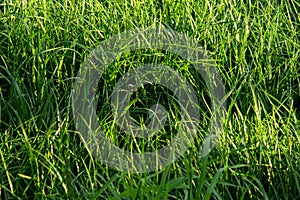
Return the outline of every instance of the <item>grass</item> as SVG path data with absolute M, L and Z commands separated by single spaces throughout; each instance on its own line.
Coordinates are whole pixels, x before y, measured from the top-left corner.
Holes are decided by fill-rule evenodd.
M 249 1 L 221 0 L 217 2 L 210 1 L 166 0 L 155 1 L 151 0 L 137 1 L 64 0 L 60 1 L 5 0 L 0 3 L 0 158 L 0 199 L 296 199 L 300 198 L 300 133 L 299 129 L 300 109 L 300 68 L 299 64 L 300 46 L 299 40 L 300 34 L 300 5 L 296 0 L 262 1 Z M 206 157 L 202 158 L 199 150 L 202 143 L 201 134 L 205 134 L 209 119 L 207 108 L 202 108 L 203 119 L 199 128 L 199 135 L 184 156 L 162 170 L 153 172 L 136 174 L 116 171 L 95 160 L 92 155 L 88 152 L 75 129 L 72 112 L 71 92 L 80 65 L 97 44 L 123 31 L 140 27 L 146 27 L 160 23 L 197 40 L 216 62 L 226 87 L 228 108 L 219 145 Z M 200 100 L 207 101 L 204 84 L 189 68 L 186 62 L 172 54 L 149 49 L 135 51 L 125 55 L 114 62 L 100 81 L 98 90 L 100 100 L 109 96 L 117 79 L 138 63 L 154 62 L 169 65 L 183 74 L 196 89 Z M 143 139 L 135 144 L 131 136 L 123 136 L 115 127 L 107 106 L 98 104 L 98 117 L 103 128 L 121 148 L 129 148 L 132 144 L 136 150 L 149 144 Z M 141 87 L 135 98 L 138 109 L 131 112 L 141 111 L 141 107 L 148 106 L 156 98 L 155 93 L 163 89 L 149 85 L 150 96 L 144 94 Z M 150 149 L 154 149 L 167 143 L 174 128 L 170 127 L 150 142 Z M 168 94 L 163 97 L 168 101 Z

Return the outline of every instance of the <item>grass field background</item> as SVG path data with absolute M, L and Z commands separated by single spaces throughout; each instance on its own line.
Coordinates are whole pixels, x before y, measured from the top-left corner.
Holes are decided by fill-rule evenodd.
M 0 2 L 0 167 L 0 199 L 300 199 L 300 193 L 300 63 L 300 4 L 295 0 L 263 1 L 252 1 L 222 0 L 218 1 L 158 0 L 131 1 L 103 0 L 63 0 L 59 1 L 5 0 Z M 195 143 L 181 158 L 161 171 L 134 174 L 116 171 L 107 167 L 94 159 L 84 146 L 74 126 L 72 111 L 71 92 L 80 65 L 97 44 L 125 30 L 148 27 L 154 24 L 162 24 L 197 40 L 215 62 L 222 76 L 228 96 L 227 102 L 228 108 L 219 145 L 206 157 L 202 158 L 200 154 L 201 138 L 196 138 Z M 134 66 L 130 63 L 150 61 L 172 65 L 180 72 L 179 62 L 173 55 L 160 56 L 155 50 L 143 50 L 129 53 L 116 61 L 104 76 L 99 88 L 100 99 L 110 92 L 119 77 Z M 113 142 L 124 148 L 131 142 L 129 137 L 124 137 L 111 127 L 112 121 L 108 114 L 107 107 L 97 109 L 99 117 L 104 130 L 111 130 Z M 193 83 L 193 73 L 186 68 L 181 73 Z M 155 141 L 158 146 L 165 144 L 169 139 L 165 136 Z M 209 120 L 208 114 L 199 127 L 204 132 Z M 196 83 L 195 87 L 201 98 L 202 90 Z M 141 96 L 137 99 L 150 100 L 149 96 Z

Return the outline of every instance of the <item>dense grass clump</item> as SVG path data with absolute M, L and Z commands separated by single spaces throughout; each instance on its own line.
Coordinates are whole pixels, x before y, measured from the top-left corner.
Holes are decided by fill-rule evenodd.
M 59 1 L 5 0 L 0 3 L 0 187 L 0 199 L 264 199 L 300 199 L 300 193 L 300 58 L 300 5 L 297 0 L 261 1 L 251 1 L 223 0 L 218 1 L 160 0 L 129 1 L 107 0 L 63 0 Z M 165 145 L 176 131 L 173 126 L 167 126 L 164 131 L 153 138 L 151 143 L 142 139 L 138 141 L 122 132 L 115 126 L 106 97 L 110 95 L 119 77 L 139 64 L 152 62 L 171 66 L 189 80 L 197 92 L 201 105 L 202 120 L 199 126 L 199 136 L 183 157 L 160 171 L 134 174 L 116 171 L 107 167 L 94 159 L 82 142 L 73 122 L 71 93 L 80 65 L 98 43 L 126 30 L 147 27 L 154 24 L 166 26 L 197 40 L 215 62 L 221 74 L 226 88 L 228 109 L 219 144 L 207 157 L 202 158 L 199 150 L 209 122 L 209 108 L 205 105 L 209 100 L 203 81 L 193 71 L 188 63 L 175 55 L 159 50 L 148 49 L 131 52 L 118 58 L 108 69 L 99 83 L 97 112 L 100 124 L 114 143 L 122 149 L 132 148 L 136 151 L 154 150 L 158 147 Z M 159 96 L 173 112 L 174 119 L 169 119 L 169 124 L 180 117 L 177 111 L 178 104 L 167 99 L 171 92 L 160 86 L 149 85 L 144 88 L 139 88 L 132 100 L 135 106 L 131 111 L 138 122 L 142 123 L 147 116 L 141 112 L 145 107 L 149 108 Z

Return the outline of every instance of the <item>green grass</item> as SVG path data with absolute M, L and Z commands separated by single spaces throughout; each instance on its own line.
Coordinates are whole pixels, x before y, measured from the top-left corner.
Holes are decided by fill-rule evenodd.
M 160 0 L 128 1 L 106 0 L 63 0 L 59 1 L 5 0 L 0 3 L 0 177 L 0 199 L 300 199 L 300 97 L 300 39 L 300 5 L 296 0 L 262 1 L 246 1 L 224 0 L 216 1 Z M 80 65 L 88 55 L 100 42 L 126 30 L 147 27 L 155 24 L 162 24 L 197 40 L 215 61 L 223 79 L 226 88 L 228 109 L 219 144 L 207 157 L 201 158 L 201 142 L 209 121 L 208 109 L 203 106 L 203 119 L 199 128 L 199 136 L 183 157 L 160 171 L 138 174 L 115 171 L 95 160 L 85 147 L 74 125 L 72 111 L 71 92 Z M 120 76 L 133 67 L 133 63 L 143 63 L 150 62 L 168 64 L 183 74 L 197 90 L 199 97 L 203 103 L 207 101 L 205 88 L 202 81 L 193 73 L 186 62 L 168 52 L 162 57 L 160 50 L 136 50 L 125 55 L 114 62 L 100 81 L 99 88 L 99 98 L 104 99 L 109 95 Z M 128 148 L 134 145 L 135 150 L 146 147 L 152 150 L 165 144 L 169 139 L 174 127 L 159 134 L 150 144 L 142 139 L 136 143 L 130 136 L 124 136 L 114 127 L 108 106 L 98 104 L 99 121 L 115 143 L 122 148 Z M 151 86 L 150 90 L 153 96 L 145 95 L 141 89 L 135 99 L 137 107 L 149 106 L 156 97 L 154 93 L 160 91 L 159 87 Z M 174 111 L 175 119 L 179 118 Z

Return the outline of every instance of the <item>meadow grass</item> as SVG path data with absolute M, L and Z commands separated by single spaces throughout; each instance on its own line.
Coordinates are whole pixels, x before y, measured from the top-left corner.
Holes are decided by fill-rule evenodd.
M 300 193 L 300 97 L 300 68 L 299 64 L 300 46 L 300 5 L 296 0 L 262 1 L 248 1 L 226 0 L 215 1 L 161 0 L 128 1 L 106 0 L 63 0 L 59 1 L 5 0 L 0 3 L 0 175 L 0 199 L 300 199 Z M 222 76 L 226 88 L 228 109 L 219 144 L 209 155 L 203 158 L 199 149 L 202 141 L 201 135 L 205 135 L 209 121 L 209 113 L 204 105 L 202 111 L 203 117 L 199 126 L 199 135 L 184 156 L 162 170 L 149 173 L 129 173 L 116 171 L 95 160 L 83 144 L 73 122 L 71 93 L 79 67 L 93 48 L 102 41 L 126 30 L 147 27 L 155 24 L 162 24 L 197 40 L 215 62 Z M 162 63 L 172 67 L 183 74 L 197 90 L 199 98 L 206 102 L 205 84 L 194 74 L 185 61 L 170 53 L 147 49 L 131 52 L 116 60 L 103 76 L 99 83 L 97 112 L 100 124 L 114 143 L 124 149 L 134 146 L 136 151 L 152 150 L 167 143 L 174 128 L 168 127 L 150 143 L 142 139 L 137 142 L 130 136 L 120 134 L 120 130 L 114 126 L 107 100 L 118 78 L 134 67 L 134 63 Z M 142 107 L 148 107 L 163 88 L 149 85 L 150 96 L 145 94 L 140 87 L 138 95 L 131 97 L 136 103 L 136 120 L 142 122 Z M 179 118 L 174 108 L 174 120 Z M 166 104 L 176 107 L 176 103 L 168 102 Z M 163 99 L 168 101 L 166 94 Z

